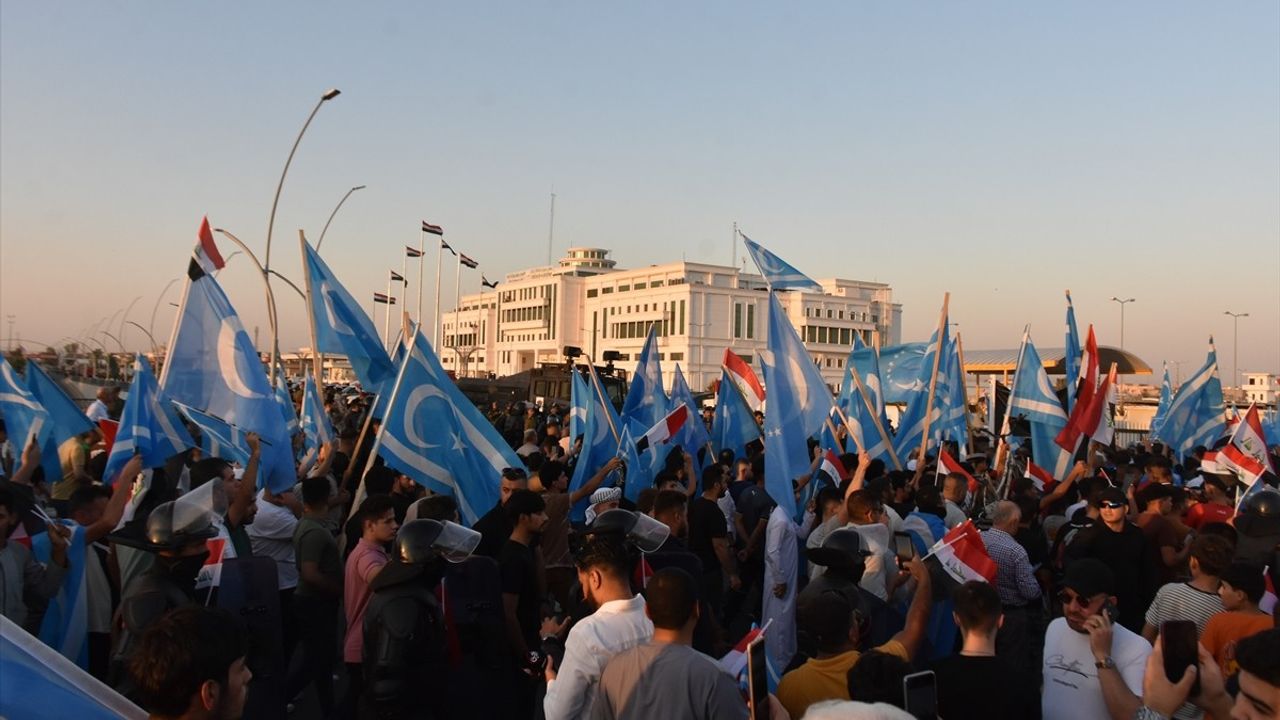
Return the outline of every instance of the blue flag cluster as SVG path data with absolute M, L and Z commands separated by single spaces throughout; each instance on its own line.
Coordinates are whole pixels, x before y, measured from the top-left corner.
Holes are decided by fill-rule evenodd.
M 1216 360 L 1216 350 L 1210 337 L 1209 349 L 1205 364 L 1190 378 L 1180 386 L 1170 402 L 1159 428 L 1157 438 L 1163 441 L 1177 453 L 1180 458 L 1186 458 L 1199 444 L 1209 448 L 1224 434 L 1226 426 L 1224 418 L 1223 393 Z
M 303 239 L 302 244 L 309 299 L 309 310 L 315 332 L 317 352 L 345 355 L 363 388 L 369 391 L 379 391 L 394 378 L 396 368 L 387 353 L 371 320 L 310 245 Z
M 134 373 L 115 439 L 104 470 L 104 479 L 110 484 L 134 454 L 142 457 L 144 469 L 163 466 L 169 458 L 195 445 L 173 406 L 163 394 L 151 371 L 148 361 L 140 353 L 135 360 Z
M 1060 447 L 1054 440 L 1067 424 L 1068 418 L 1051 385 L 1035 346 L 1028 335 L 1025 335 L 1009 400 L 1008 411 L 1010 417 L 1021 417 L 1029 423 L 1033 458 L 1035 463 L 1045 469 L 1051 471 L 1056 478 L 1062 479 L 1071 459 L 1071 454 Z

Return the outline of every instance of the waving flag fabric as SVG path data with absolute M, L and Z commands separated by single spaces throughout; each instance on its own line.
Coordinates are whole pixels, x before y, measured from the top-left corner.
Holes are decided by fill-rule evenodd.
M 584 400 L 586 411 L 583 423 L 583 444 L 570 483 L 570 491 L 580 488 L 611 459 L 619 454 L 619 438 L 623 425 L 610 402 L 602 402 L 592 380 L 587 380 L 585 388 L 588 392 Z M 584 520 L 589 501 L 585 498 L 571 509 L 571 520 Z M 641 428 L 638 434 L 643 434 L 646 427 L 637 417 L 634 422 Z M 612 478 L 607 478 L 604 485 L 612 485 Z M 656 392 L 661 393 L 660 384 Z
M 1067 308 L 1066 313 L 1065 352 L 1064 359 L 1067 382 L 1067 411 L 1070 412 L 1074 406 L 1079 385 L 1071 381 L 1079 376 L 1081 356 L 1082 353 L 1072 300 L 1069 289 L 1066 293 Z
M 1161 430 L 1161 437 L 1181 458 L 1185 458 L 1198 445 L 1209 446 L 1222 435 L 1225 427 L 1222 389 L 1216 359 L 1216 351 L 1211 337 L 1206 363 L 1180 387 L 1171 402 Z
M 934 597 L 948 597 L 956 586 L 974 580 L 994 584 L 997 573 L 996 565 L 987 552 L 981 534 L 970 519 L 951 530 L 932 546 L 924 561 L 931 566 L 931 577 L 935 580 Z
M 308 304 L 315 329 L 317 352 L 346 355 L 363 388 L 373 392 L 394 376 L 396 369 L 386 351 L 372 322 L 364 311 L 311 246 L 304 240 L 303 247 L 309 299 Z
M 851 350 L 845 364 L 845 373 L 837 403 L 847 419 L 850 433 L 855 434 L 865 451 L 872 457 L 893 464 L 892 445 L 884 440 L 876 426 L 876 419 L 887 434 L 890 427 L 884 407 L 879 358 L 876 349 L 865 344 L 855 331 Z
M 397 380 L 380 433 L 379 452 L 386 462 L 432 490 L 454 495 L 462 518 L 470 526 L 498 502 L 501 472 L 506 467 L 523 467 L 521 461 L 476 406 L 467 399 L 444 370 L 429 343 L 420 333 L 416 332 Z
M 713 463 L 716 458 L 707 456 L 707 447 L 710 443 L 709 431 L 699 415 L 699 408 L 695 402 L 691 391 L 679 365 L 677 363 L 673 380 L 670 404 L 673 408 L 683 403 L 693 417 L 692 421 L 686 423 L 676 441 L 688 452 L 694 455 L 696 460 L 702 452 L 702 458 L 694 463 L 695 472 L 701 481 L 701 468 Z
M 931 434 L 940 439 L 957 442 L 963 448 L 968 442 L 968 419 L 964 375 L 959 353 L 959 342 L 953 337 L 948 344 L 948 349 L 939 372 L 939 383 L 936 402 L 939 408 L 939 416 L 936 421 L 936 428 L 931 427 Z
M 166 395 L 173 400 L 213 416 L 244 431 L 257 433 L 263 440 L 258 479 L 274 492 L 282 492 L 296 483 L 295 465 L 290 448 L 289 435 L 266 371 L 236 312 L 213 276 L 197 274 L 188 284 L 177 322 L 177 330 L 163 370 L 161 385 Z
M 568 428 L 571 443 L 584 433 L 588 404 L 594 392 L 589 385 L 591 381 L 584 377 L 583 373 L 575 369 L 571 374 L 571 397 Z
M 291 436 L 297 434 L 300 430 L 300 425 L 293 401 L 288 389 L 288 383 L 282 370 L 278 370 L 276 377 L 275 397 L 285 424 L 286 430 Z
M 1089 425 L 1086 417 L 1093 406 L 1094 396 L 1097 390 L 1098 358 L 1096 339 L 1092 325 L 1089 325 L 1085 351 L 1080 367 L 1078 379 L 1075 383 L 1073 408 L 1068 414 L 1068 424 L 1055 440 L 1061 447 L 1074 455 L 1080 441 L 1088 435 L 1081 429 Z
M 690 412 L 688 406 L 682 403 L 656 424 L 645 432 L 636 442 L 636 449 L 638 453 L 643 453 L 651 447 L 671 443 L 674 438 L 679 437 L 689 420 Z
M 787 511 L 789 517 L 799 517 L 791 482 L 809 474 L 808 438 L 820 432 L 833 406 L 833 396 L 774 294 L 770 292 L 768 326 L 768 352 L 764 363 L 765 381 L 769 391 L 769 410 L 765 415 L 765 487 L 772 499 Z
M 45 477 L 51 482 L 61 478 L 62 472 L 59 450 L 62 444 L 96 427 L 57 383 L 46 374 L 36 362 L 29 361 L 26 366 L 26 386 L 32 396 L 48 413 L 50 431 L 41 449 L 41 464 L 45 471 Z
M 249 460 L 251 453 L 244 439 L 245 432 L 215 417 L 180 403 L 173 403 L 180 413 L 199 430 L 199 445 L 203 452 L 212 457 L 220 458 L 245 468 Z
M 742 394 L 735 389 L 728 370 L 724 367 L 717 393 L 717 398 L 711 433 L 713 450 L 718 454 L 726 449 L 732 450 L 737 458 L 745 457 L 747 444 L 760 439 L 761 432 L 752 412 Z
M 163 395 L 146 359 L 140 353 L 135 360 L 134 374 L 111 453 L 108 457 L 103 477 L 110 484 L 132 456 L 141 454 L 144 469 L 160 467 L 171 457 L 196 445 L 172 406 Z
M 642 453 L 637 447 L 636 439 L 644 436 L 646 429 L 641 427 L 637 421 L 623 421 L 616 455 L 623 460 L 625 467 L 625 484 L 623 489 L 625 497 L 632 503 L 638 502 L 639 495 L 643 490 L 653 487 L 656 475 L 665 465 L 665 459 L 672 446 L 649 447 Z M 605 484 L 612 484 L 612 479 L 607 477 Z
M 67 568 L 63 582 L 58 592 L 49 602 L 39 630 L 40 638 L 44 643 L 81 668 L 88 669 L 88 600 L 87 596 L 85 528 L 70 520 L 59 520 L 71 533 L 67 550 Z M 52 561 L 52 542 L 47 531 L 32 537 L 32 554 L 36 560 L 46 565 Z
M 906 403 L 918 392 L 923 363 L 930 343 L 918 342 L 880 348 L 878 352 L 883 403 Z M 926 369 L 924 376 L 927 381 L 928 375 Z
M 822 290 L 821 285 L 809 278 L 794 267 L 753 241 L 744 234 L 740 234 L 747 249 L 753 260 L 768 284 L 771 290 L 799 289 Z
M 4 357 L 0 355 L 0 415 L 4 419 L 9 440 L 19 455 L 33 437 L 43 449 L 52 434 L 52 425 L 48 413 L 27 388 L 22 379 Z
M 661 367 L 657 343 L 657 324 L 650 328 L 646 342 L 639 358 L 621 414 L 625 418 L 634 418 L 647 428 L 658 422 L 668 411 L 668 399 L 663 386 Z
M 304 436 L 304 462 L 310 462 L 316 459 L 322 446 L 332 441 L 335 437 L 333 428 L 317 389 L 313 376 L 309 374 L 305 378 L 300 426 Z
M 1049 380 L 1037 351 L 1029 336 L 1024 334 L 1023 344 L 1010 396 L 1006 420 L 1002 435 L 1007 435 L 1007 426 L 1010 418 L 1021 416 L 1029 423 L 1033 458 L 1039 466 L 1048 470 L 1056 477 L 1062 477 L 1069 467 L 1072 454 L 1058 446 L 1055 439 L 1066 425 L 1068 419 Z
M 749 364 L 730 349 L 726 347 L 723 362 L 723 368 L 727 371 L 727 375 L 740 392 L 746 404 L 752 412 L 763 410 L 766 394 L 763 386 Z
M 1268 445 L 1256 403 L 1252 403 L 1241 421 L 1235 428 L 1229 440 L 1229 445 L 1237 449 L 1243 454 L 1254 459 L 1265 469 L 1270 466 L 1267 449 Z
M 373 418 L 382 419 L 385 415 L 396 375 L 393 375 L 378 388 L 370 388 L 369 390 L 376 393 L 372 407 L 370 411 Z M 406 347 L 406 340 L 401 332 L 394 352 L 391 357 L 392 367 L 399 369 L 404 362 Z
M 1024 477 L 1031 479 L 1036 488 L 1043 493 L 1051 492 L 1053 488 L 1057 484 L 1057 480 L 1050 472 L 1030 461 L 1028 461 L 1025 468 Z
M 1149 425 L 1149 433 L 1153 440 L 1160 438 L 1160 431 L 1164 423 L 1172 397 L 1172 390 L 1167 361 L 1163 368 L 1163 377 L 1157 409 Z
M 941 339 L 937 328 L 933 333 L 919 367 L 920 374 L 915 381 L 915 391 L 910 395 L 905 409 L 900 416 L 898 428 L 893 440 L 897 456 L 904 461 L 916 457 L 921 446 L 925 443 L 924 436 L 925 415 L 930 406 L 930 390 L 934 395 L 932 405 L 933 416 L 930 420 L 930 444 L 940 436 L 939 422 L 944 408 L 947 387 L 946 374 L 951 343 L 949 336 L 949 321 L 944 320 L 941 324 Z M 936 353 L 943 353 L 938 361 L 938 381 L 930 388 Z

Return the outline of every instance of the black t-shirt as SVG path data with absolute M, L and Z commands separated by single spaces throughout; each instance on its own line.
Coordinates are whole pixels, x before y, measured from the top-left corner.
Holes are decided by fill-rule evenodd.
M 1041 705 L 1038 691 L 1039 679 L 1001 657 L 988 657 L 953 655 L 934 662 L 932 669 L 936 676 L 937 708 L 939 717 L 949 720 L 1038 720 L 1041 716 Z
M 699 495 L 691 499 L 688 514 L 688 534 L 689 548 L 700 560 L 705 571 L 711 572 L 721 569 L 721 563 L 715 552 L 713 540 L 727 538 L 727 524 L 723 513 L 716 502 Z
M 498 559 L 503 546 L 510 536 L 512 529 L 503 510 L 503 506 L 499 504 L 477 520 L 472 529 L 482 534 L 482 538 L 474 554 Z
M 539 632 L 541 628 L 540 617 L 539 585 L 534 552 L 532 548 L 509 539 L 501 548 L 499 559 L 502 592 L 519 596 L 516 613 L 527 647 L 532 650 L 538 649 L 540 644 Z
M 1066 550 L 1066 565 L 1077 559 L 1089 557 L 1100 560 L 1110 568 L 1114 577 L 1120 624 L 1135 632 L 1142 630 L 1147 603 L 1143 597 L 1143 586 L 1148 566 L 1145 539 L 1141 530 L 1132 523 L 1127 521 L 1120 532 L 1111 531 L 1101 520 L 1095 520 L 1093 524 L 1079 531 Z

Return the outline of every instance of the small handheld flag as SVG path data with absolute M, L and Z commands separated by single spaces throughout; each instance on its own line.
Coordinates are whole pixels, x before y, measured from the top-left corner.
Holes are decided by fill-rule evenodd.
M 636 450 L 638 454 L 646 451 L 649 447 L 668 443 L 671 439 L 679 434 L 689 417 L 689 407 L 682 403 L 665 417 L 646 432 L 636 444 Z

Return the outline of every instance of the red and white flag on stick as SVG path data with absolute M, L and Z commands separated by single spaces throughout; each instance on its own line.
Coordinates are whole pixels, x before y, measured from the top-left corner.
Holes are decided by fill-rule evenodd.
M 203 274 L 211 274 L 225 266 L 225 262 L 218 249 L 213 237 L 207 216 L 202 219 L 198 234 L 198 242 L 193 252 L 192 263 L 195 267 L 189 268 L 189 276 L 197 277 Z
M 651 447 L 667 443 L 680 432 L 689 416 L 689 409 L 687 404 L 681 403 L 678 407 L 647 431 L 636 443 L 636 451 L 638 455 Z
M 953 473 L 961 475 L 965 478 L 969 492 L 976 492 L 978 487 L 978 483 L 974 477 L 964 469 L 960 462 L 950 455 L 944 448 L 939 451 L 938 464 L 938 469 L 940 473 L 952 474 Z
M 848 472 L 841 461 L 835 451 L 828 449 L 824 455 L 818 469 L 828 475 L 832 480 L 834 484 L 838 485 L 849 478 Z
M 1230 437 L 1229 445 L 1236 447 L 1243 453 L 1257 460 L 1265 468 L 1269 468 L 1268 457 L 1268 448 L 1264 431 L 1256 404 L 1251 404 L 1241 421 L 1236 425 Z
M 1028 460 L 1024 474 L 1024 477 L 1031 479 L 1036 488 L 1043 493 L 1050 492 L 1057 483 L 1056 478 L 1047 470 L 1035 464 L 1035 463 Z
M 950 530 L 931 548 L 924 560 L 931 570 L 935 598 L 950 597 L 952 590 L 962 583 L 976 580 L 994 584 L 998 568 L 988 554 L 980 533 L 970 519 Z
M 756 639 L 765 635 L 772 622 L 771 618 L 763 627 L 754 627 L 741 638 L 730 651 L 725 654 L 718 662 L 721 669 L 735 678 L 739 676 L 747 666 L 747 649 Z
M 1092 325 L 1089 325 L 1085 349 L 1080 368 L 1079 384 L 1075 401 L 1067 424 L 1054 440 L 1058 445 L 1074 455 L 1082 438 L 1091 434 L 1080 429 L 1084 417 L 1088 416 L 1097 390 L 1098 356 L 1096 337 Z
M 748 364 L 730 349 L 726 348 L 723 363 L 724 368 L 728 371 L 730 377 L 741 393 L 752 411 L 762 411 L 765 399 L 765 390 L 761 382 Z

